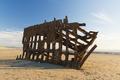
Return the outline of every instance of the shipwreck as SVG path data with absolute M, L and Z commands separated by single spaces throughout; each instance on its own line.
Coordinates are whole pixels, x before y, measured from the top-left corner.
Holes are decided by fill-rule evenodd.
M 86 60 L 89 56 L 95 49 L 97 47 L 96 43 L 95 45 L 92 45 L 95 40 L 97 36 L 98 32 L 93 31 L 89 31 L 89 32 L 83 29 L 86 24 L 84 23 L 72 22 L 74 23 L 69 23 L 68 20 L 67 15 L 63 20 L 54 18 L 54 20 L 49 22 L 47 22 L 45 21 L 44 23 L 31 26 L 24 29 L 22 44 L 23 44 L 23 53 L 15 58 L 18 60 L 29 60 L 38 62 L 51 63 L 61 65 L 72 68 L 79 69 L 80 69 Z

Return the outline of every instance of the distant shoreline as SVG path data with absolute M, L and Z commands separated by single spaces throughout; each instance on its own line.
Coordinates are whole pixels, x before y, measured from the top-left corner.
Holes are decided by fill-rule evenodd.
M 111 54 L 116 55 L 120 55 L 120 52 L 118 51 L 119 52 L 115 51 L 110 51 L 112 52 L 108 51 L 95 51 L 92 53 L 97 54 Z M 22 47 L 1 47 L 0 50 L 11 49 L 18 49 L 22 50 Z
M 102 52 L 92 52 L 95 54 L 111 54 L 116 55 L 120 55 L 120 52 L 104 52 L 100 51 Z

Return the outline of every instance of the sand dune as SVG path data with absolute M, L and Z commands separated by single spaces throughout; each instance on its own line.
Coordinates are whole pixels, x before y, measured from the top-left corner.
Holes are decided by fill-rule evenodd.
M 104 54 L 92 54 L 88 59 L 84 65 L 81 70 L 78 70 L 65 68 L 61 66 L 50 64 L 44 63 L 30 62 L 32 61 L 16 60 L 15 61 L 16 55 L 21 53 L 21 50 L 19 49 L 0 49 L 0 80 L 120 80 L 120 55 Z

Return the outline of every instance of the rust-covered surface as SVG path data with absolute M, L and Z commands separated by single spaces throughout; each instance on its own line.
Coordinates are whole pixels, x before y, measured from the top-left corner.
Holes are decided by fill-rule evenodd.
M 23 38 L 22 45 L 23 43 L 23 54 L 17 57 L 16 59 L 22 59 L 35 61 L 42 62 L 46 62 L 51 63 L 58 64 L 66 66 L 73 68 L 80 69 L 82 65 L 83 65 L 85 61 L 94 50 L 97 46 L 95 45 L 88 50 L 88 49 L 92 43 L 93 43 L 96 38 L 98 32 L 90 31 L 89 32 L 85 30 L 84 30 L 82 26 L 85 26 L 85 23 L 78 23 L 76 22 L 72 23 L 68 23 L 68 20 L 66 15 L 65 19 L 61 20 L 62 19 L 56 20 L 54 17 L 54 20 L 50 22 L 46 22 L 46 20 L 44 23 L 28 27 L 24 29 Z

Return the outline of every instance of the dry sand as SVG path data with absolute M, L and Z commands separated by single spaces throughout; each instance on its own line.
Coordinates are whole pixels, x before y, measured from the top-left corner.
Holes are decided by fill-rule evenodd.
M 40 63 L 28 61 L 15 60 L 16 56 L 16 55 L 21 53 L 21 50 L 19 49 L 0 49 L 0 80 L 120 80 L 120 55 L 104 54 L 92 54 L 85 63 L 81 70 L 69 69 L 65 68 L 61 66 L 49 64 L 44 63 Z

